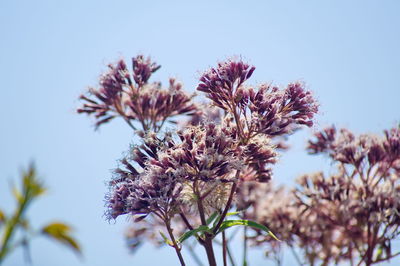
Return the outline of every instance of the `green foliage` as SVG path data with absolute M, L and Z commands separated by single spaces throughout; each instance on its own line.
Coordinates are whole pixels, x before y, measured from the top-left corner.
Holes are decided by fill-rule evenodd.
M 208 225 L 214 221 L 213 227 L 209 228 L 211 227 L 205 225 L 201 225 L 197 228 L 186 232 L 179 237 L 178 243 L 181 243 L 192 236 L 197 236 L 198 233 L 203 233 L 201 234 L 208 233 L 214 237 L 221 233 L 225 230 L 231 227 L 240 225 L 241 226 L 247 226 L 255 228 L 266 232 L 273 238 L 278 241 L 280 241 L 267 227 L 261 224 L 257 223 L 253 221 L 245 220 L 229 220 L 223 221 L 217 230 L 217 231 L 214 235 L 213 233 L 220 217 L 216 211 L 206 220 Z M 236 215 L 240 212 L 231 212 L 226 214 L 226 216 L 231 216 Z
M 78 253 L 81 254 L 81 250 L 79 245 L 75 239 L 71 235 L 71 228 L 67 225 L 63 223 L 52 223 L 45 226 L 40 231 L 34 230 L 30 227 L 29 219 L 24 216 L 30 204 L 45 193 L 46 189 L 37 176 L 35 168 L 32 163 L 27 170 L 22 172 L 21 181 L 22 188 L 19 190 L 17 186 L 13 186 L 12 190 L 17 206 L 14 212 L 8 218 L 1 209 L 0 212 L 0 227 L 1 231 L 0 254 L 0 265 L 4 261 L 5 257 L 11 253 L 16 248 L 21 246 L 22 247 L 27 248 L 31 239 L 36 236 L 42 234 L 50 237 L 71 248 Z M 23 232 L 21 239 L 14 240 L 14 235 L 18 230 Z
M 160 231 L 161 232 L 159 232 L 163 239 L 166 244 L 170 246 L 173 246 L 173 242 L 166 237 L 164 233 Z
M 279 241 L 279 239 L 265 226 L 257 223 L 253 221 L 245 220 L 227 220 L 223 222 L 222 223 L 220 227 L 217 232 L 217 234 L 231 227 L 239 225 L 245 226 L 249 226 L 266 232 L 274 239 Z
M 208 226 L 204 225 L 201 225 L 197 228 L 184 233 L 179 239 L 179 243 L 181 243 L 183 242 L 190 237 L 198 233 L 203 233 L 205 232 L 212 233 L 212 231 Z

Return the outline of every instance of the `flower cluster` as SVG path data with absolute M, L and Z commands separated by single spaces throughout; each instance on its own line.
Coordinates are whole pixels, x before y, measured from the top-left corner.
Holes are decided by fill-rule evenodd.
M 121 117 L 135 130 L 134 122 L 138 122 L 144 131 L 151 129 L 160 130 L 163 124 L 169 119 L 178 115 L 192 115 L 196 112 L 197 108 L 191 101 L 191 97 L 182 91 L 182 84 L 171 78 L 169 82 L 169 87 L 165 89 L 162 88 L 161 83 L 147 83 L 151 75 L 161 67 L 155 63 L 151 62 L 150 58 L 145 59 L 140 55 L 132 59 L 133 65 L 133 70 L 132 79 L 125 62 L 121 60 L 114 65 L 109 65 L 110 70 L 101 77 L 100 82 L 100 86 L 98 89 L 90 88 L 87 95 L 81 95 L 80 99 L 85 102 L 82 107 L 78 109 L 78 113 L 93 114 L 97 120 L 95 124 L 96 128 L 116 117 Z
M 282 91 L 275 87 L 271 87 L 268 85 L 262 85 L 257 92 L 252 88 L 244 91 L 241 101 L 246 103 L 251 113 L 252 121 L 250 126 L 251 130 L 257 133 L 261 132 L 272 136 L 286 134 L 293 130 L 299 125 L 305 125 L 309 127 L 313 125 L 312 119 L 318 111 L 318 106 L 315 100 L 309 91 L 306 91 L 301 83 L 291 83 Z
M 270 136 L 274 136 L 286 134 L 297 128 L 300 125 L 313 126 L 312 120 L 314 116 L 318 111 L 318 105 L 310 92 L 305 90 L 303 85 L 297 82 L 288 85 L 285 89 L 281 90 L 277 87 L 272 87 L 266 84 L 261 85 L 257 90 L 252 87 L 247 87 L 244 83 L 252 74 L 255 68 L 241 61 L 236 62 L 231 60 L 224 63 L 220 63 L 216 69 L 212 68 L 201 77 L 201 82 L 197 90 L 205 92 L 215 105 L 234 115 L 236 120 L 239 120 L 241 114 L 245 122 L 242 134 L 247 133 L 248 138 L 258 134 L 266 134 Z
M 256 89 L 245 84 L 256 68 L 240 60 L 228 60 L 209 70 L 201 78 L 197 90 L 205 93 L 215 107 L 200 107 L 192 102 L 192 97 L 186 95 L 181 89 L 181 84 L 171 79 L 169 89 L 163 89 L 159 83 L 148 83 L 150 76 L 160 67 L 148 59 L 139 56 L 133 59 L 133 80 L 123 60 L 114 66 L 110 65 L 110 71 L 102 79 L 98 90 L 90 89 L 96 100 L 86 96 L 80 97 L 87 102 L 77 111 L 96 115 L 98 126 L 117 116 L 121 117 L 135 130 L 138 123 L 142 130 L 136 131 L 143 140 L 143 145 L 133 146 L 121 161 L 122 166 L 115 170 L 115 177 L 110 183 L 110 191 L 107 197 L 107 217 L 112 220 L 125 213 L 133 216 L 136 224 L 130 232 L 131 246 L 137 246 L 143 238 L 154 238 L 148 229 L 163 223 L 170 239 L 163 237 L 167 244 L 174 247 L 182 265 L 184 265 L 180 244 L 185 238 L 176 239 L 173 231 L 174 227 L 187 229 L 205 249 L 210 265 L 216 265 L 213 249 L 213 240 L 217 235 L 225 230 L 231 221 L 227 220 L 228 212 L 235 206 L 254 204 L 240 199 L 252 184 L 271 181 L 272 175 L 271 166 L 277 162 L 278 150 L 285 147 L 283 139 L 294 130 L 303 126 L 311 126 L 314 116 L 318 110 L 318 105 L 312 95 L 299 83 L 290 84 L 284 89 L 262 85 Z M 174 132 L 165 133 L 161 138 L 161 130 L 166 122 L 175 122 L 170 119 L 178 115 L 192 115 L 191 119 Z
M 127 157 L 121 160 L 122 167 L 115 170 L 115 177 L 110 183 L 111 191 L 108 197 L 108 206 L 107 217 L 114 219 L 120 215 L 129 213 L 133 215 L 139 215 L 138 219 L 140 220 L 145 217 L 150 213 L 154 213 L 159 216 L 164 216 L 169 215 L 175 211 L 175 207 L 178 201 L 177 198 L 182 187 L 180 186 L 176 177 L 169 173 L 161 171 L 153 171 L 149 173 L 145 170 L 149 161 L 156 161 L 158 157 L 158 151 L 166 148 L 165 145 L 171 145 L 174 143 L 168 134 L 162 141 L 154 134 L 148 133 L 144 139 L 144 143 L 140 146 L 133 146 L 130 151 Z M 135 168 L 135 165 L 139 165 L 141 169 Z
M 241 61 L 228 60 L 228 61 L 219 63 L 217 68 L 212 68 L 203 74 L 199 81 L 201 81 L 197 88 L 197 90 L 201 91 L 207 94 L 207 97 L 213 101 L 215 105 L 225 110 L 229 110 L 232 106 L 232 99 L 236 98 L 238 90 L 245 81 L 250 78 L 255 69 L 255 67 L 247 64 Z
M 275 204 L 262 204 L 264 197 L 253 199 L 252 207 L 245 213 L 258 222 L 269 225 L 271 229 L 276 230 L 278 236 L 290 246 L 301 250 L 307 263 L 312 265 L 318 263 L 325 264 L 357 261 L 369 265 L 388 260 L 399 254 L 392 252 L 392 242 L 400 233 L 400 177 L 397 166 L 400 160 L 399 147 L 400 139 L 399 128 L 393 128 L 385 131 L 383 137 L 365 134 L 358 136 L 346 129 L 336 130 L 333 126 L 315 134 L 316 139 L 309 141 L 308 151 L 313 154 L 323 153 L 328 155 L 336 165 L 336 173 L 326 177 L 322 172 L 304 175 L 298 179 L 298 186 L 290 193 L 274 197 L 285 198 L 283 202 L 275 202 L 278 206 L 274 207 Z M 269 252 L 277 249 L 258 236 L 254 239 L 256 244 L 268 244 Z M 277 195 L 283 192 L 279 189 L 269 194 Z M 253 191 L 254 196 L 258 194 Z

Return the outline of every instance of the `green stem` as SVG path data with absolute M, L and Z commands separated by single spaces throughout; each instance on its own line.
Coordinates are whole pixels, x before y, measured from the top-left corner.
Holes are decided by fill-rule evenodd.
M 19 222 L 28 203 L 27 195 L 24 195 L 24 197 L 17 210 L 13 217 L 6 223 L 6 226 L 4 236 L 2 240 L 1 248 L 0 253 L 0 264 L 2 263 L 9 249 L 9 244 L 12 237 Z

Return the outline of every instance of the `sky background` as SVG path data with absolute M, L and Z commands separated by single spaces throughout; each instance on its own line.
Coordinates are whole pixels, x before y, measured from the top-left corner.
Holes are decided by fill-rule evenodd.
M 249 83 L 272 82 L 280 86 L 298 80 L 304 81 L 320 102 L 321 112 L 314 127 L 295 134 L 290 139 L 292 149 L 282 156 L 280 162 L 275 168 L 275 183 L 292 184 L 295 178 L 302 174 L 320 169 L 332 170 L 327 159 L 308 156 L 304 150 L 307 138 L 315 131 L 333 123 L 340 127 L 347 127 L 358 133 L 378 133 L 399 123 L 400 31 L 400 1 L 145 1 L 0 1 L 0 122 L 0 208 L 10 211 L 14 207 L 8 184 L 18 180 L 20 170 L 33 159 L 49 190 L 46 196 L 32 205 L 28 213 L 33 225 L 38 227 L 49 221 L 60 220 L 73 224 L 84 251 L 83 261 L 59 245 L 42 238 L 32 242 L 33 265 L 49 266 L 58 265 L 116 265 L 123 266 L 178 265 L 173 249 L 155 249 L 150 245 L 145 245 L 132 257 L 126 248 L 122 235 L 129 222 L 123 217 L 110 224 L 103 218 L 105 185 L 122 154 L 132 141 L 133 134 L 122 121 L 116 120 L 95 132 L 90 118 L 75 113 L 79 96 L 89 86 L 96 86 L 100 75 L 109 63 L 121 58 L 127 59 L 140 53 L 150 56 L 163 66 L 152 78 L 166 83 L 171 75 L 184 82 L 186 90 L 193 92 L 200 73 L 217 62 L 233 55 L 239 55 L 257 67 Z M 5 260 L 5 265 L 25 265 L 20 249 Z M 259 250 L 250 255 L 250 266 L 268 264 Z M 238 242 L 234 253 L 240 258 L 241 249 Z M 288 255 L 283 265 L 291 265 L 293 259 Z M 392 265 L 400 263 L 393 260 Z

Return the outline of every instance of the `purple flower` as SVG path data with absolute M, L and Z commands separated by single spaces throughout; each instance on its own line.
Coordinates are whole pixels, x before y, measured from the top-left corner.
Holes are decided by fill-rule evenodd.
M 126 65 L 122 59 L 115 65 L 109 64 L 109 71 L 102 75 L 100 79 L 100 86 L 98 89 L 90 88 L 88 92 L 89 96 L 81 95 L 80 99 L 86 102 L 82 107 L 77 110 L 78 113 L 94 114 L 97 120 L 95 125 L 97 129 L 102 124 L 107 122 L 116 117 L 116 113 L 123 111 L 120 102 L 121 102 L 125 86 L 129 83 L 129 75 L 127 78 L 125 74 L 127 72 Z M 91 97 L 93 94 L 94 98 Z
M 217 68 L 212 68 L 203 74 L 203 75 L 200 79 L 200 83 L 196 89 L 206 93 L 208 98 L 209 98 L 213 101 L 215 105 L 225 110 L 229 110 L 233 108 L 232 103 L 236 96 L 236 91 L 246 80 L 250 78 L 252 74 L 255 69 L 255 67 L 247 64 L 242 61 L 226 60 L 228 61 L 219 63 Z
M 383 133 L 385 133 L 385 139 L 383 143 L 384 150 L 386 151 L 389 157 L 389 160 L 393 161 L 396 160 L 400 159 L 400 128 L 398 127 L 396 128 L 392 128 L 391 130 L 387 130 Z
M 285 90 L 280 90 L 276 87 L 271 87 L 268 85 L 262 85 L 257 92 L 253 88 L 249 88 L 242 100 L 242 102 L 249 102 L 243 109 L 249 108 L 251 115 L 251 126 L 250 130 L 256 133 L 263 133 L 271 136 L 275 136 L 289 133 L 301 125 L 305 125 L 309 127 L 313 125 L 312 119 L 318 111 L 318 105 L 310 92 L 306 91 L 300 83 L 293 83 L 288 85 Z
M 140 55 L 132 59 L 133 63 L 133 72 L 132 77 L 136 84 L 133 84 L 130 73 L 124 61 L 121 60 L 114 65 L 109 65 L 110 70 L 101 77 L 100 82 L 100 86 L 98 89 L 90 88 L 87 95 L 83 95 L 79 98 L 85 102 L 82 107 L 78 109 L 78 113 L 84 113 L 95 116 L 96 120 L 96 128 L 116 117 L 121 117 L 128 123 L 131 128 L 136 130 L 134 122 L 139 123 L 141 127 L 144 131 L 150 130 L 159 131 L 166 122 L 176 123 L 171 118 L 180 115 L 193 115 L 197 110 L 196 105 L 191 102 L 192 96 L 187 95 L 182 89 L 182 85 L 172 78 L 169 81 L 169 88 L 163 89 L 160 83 L 147 83 L 151 75 L 161 67 L 155 63 L 151 62 L 149 58 L 145 59 Z
M 157 213 L 157 215 L 167 215 L 174 212 L 174 205 L 177 201 L 177 196 L 182 188 L 175 177 L 168 173 L 162 172 L 152 172 L 150 175 L 147 171 L 147 166 L 151 160 L 158 160 L 158 151 L 174 144 L 168 133 L 164 139 L 159 139 L 154 133 L 148 133 L 147 135 L 143 135 L 144 139 L 144 143 L 140 146 L 133 146 L 125 158 L 121 160 L 122 167 L 115 169 L 115 177 L 110 183 L 110 192 L 107 196 L 107 217 L 114 219 L 123 214 L 140 215 L 144 217 L 151 213 Z M 135 165 L 140 166 L 139 170 Z
M 269 142 L 269 139 L 264 137 L 256 137 L 244 146 L 243 150 L 243 154 L 245 165 L 249 167 L 253 173 L 254 179 L 260 182 L 268 182 L 272 177 L 272 171 L 269 166 L 276 163 L 277 159 L 277 154 Z
M 133 72 L 133 77 L 137 85 L 140 87 L 147 83 L 152 73 L 156 71 L 161 68 L 161 66 L 156 64 L 156 63 L 151 61 L 150 57 L 149 56 L 146 60 L 143 55 L 139 55 L 134 58 L 132 58 Z
M 157 83 L 144 85 L 138 93 L 134 92 L 130 93 L 129 98 L 123 103 L 128 107 L 128 111 L 126 112 L 128 119 L 139 121 L 146 132 L 148 130 L 159 131 L 164 124 L 166 120 L 179 115 L 194 115 L 197 111 L 197 106 L 191 102 L 192 96 L 187 95 L 182 89 L 182 85 L 171 78 L 168 89 L 162 89 L 161 84 Z M 169 120 L 169 122 L 175 123 L 175 121 Z
M 233 174 L 233 170 L 241 166 L 240 159 L 236 157 L 236 145 L 235 141 L 231 136 L 230 128 L 224 128 L 213 123 L 190 127 L 178 132 L 181 143 L 175 145 L 170 148 L 163 151 L 158 154 L 159 158 L 150 162 L 151 166 L 160 171 L 172 173 L 177 177 L 191 181 L 200 180 L 205 182 L 212 181 L 229 182 L 234 178 Z

